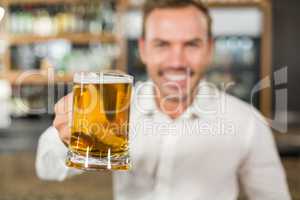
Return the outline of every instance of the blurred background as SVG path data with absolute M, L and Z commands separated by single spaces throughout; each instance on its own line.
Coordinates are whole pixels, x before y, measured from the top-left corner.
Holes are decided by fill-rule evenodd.
M 142 14 L 141 10 L 143 0 L 0 0 L 0 130 L 0 189 L 1 199 L 46 199 L 57 200 L 62 199 L 85 200 L 100 199 L 113 200 L 111 174 L 106 172 L 84 174 L 62 182 L 49 182 L 38 180 L 35 174 L 34 163 L 38 138 L 46 128 L 51 125 L 53 117 L 53 108 L 56 101 L 72 89 L 72 74 L 77 71 L 122 70 L 135 76 L 136 81 L 147 80 L 147 75 L 138 55 L 137 41 L 141 33 Z M 290 190 L 294 199 L 300 199 L 300 97 L 299 82 L 300 68 L 296 66 L 300 61 L 299 53 L 300 17 L 300 0 L 205 0 L 211 10 L 213 18 L 213 31 L 215 42 L 215 55 L 211 66 L 207 73 L 207 79 L 222 88 L 222 83 L 235 83 L 225 90 L 241 99 L 254 105 L 272 124 L 274 135 L 287 175 Z M 242 193 L 240 198 L 244 199 Z

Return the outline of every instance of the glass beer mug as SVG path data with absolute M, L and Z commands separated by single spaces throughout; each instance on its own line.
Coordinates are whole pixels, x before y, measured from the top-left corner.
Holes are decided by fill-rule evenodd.
M 133 80 L 133 76 L 115 73 L 78 72 L 74 75 L 73 98 L 73 107 L 71 131 L 71 139 L 66 160 L 66 166 L 73 167 L 80 169 L 91 170 L 105 169 L 114 170 L 128 170 L 130 167 L 129 151 L 128 146 L 129 140 L 128 136 L 131 95 Z

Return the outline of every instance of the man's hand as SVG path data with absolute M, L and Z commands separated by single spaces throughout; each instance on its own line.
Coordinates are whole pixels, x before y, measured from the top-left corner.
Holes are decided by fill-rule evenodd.
M 55 118 L 53 122 L 53 126 L 58 130 L 59 134 L 59 136 L 64 144 L 68 145 L 70 143 L 71 133 L 70 129 L 72 114 L 72 103 L 73 93 L 69 93 L 69 94 L 60 99 L 55 105 L 55 109 L 54 107 L 55 113 Z

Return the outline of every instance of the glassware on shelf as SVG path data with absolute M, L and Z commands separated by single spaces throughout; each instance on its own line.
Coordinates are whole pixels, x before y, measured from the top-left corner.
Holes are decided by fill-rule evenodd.
M 30 7 L 22 6 L 12 7 L 8 23 L 8 28 L 12 34 L 35 34 L 44 36 L 68 33 L 93 33 L 91 34 L 106 32 L 115 33 L 117 18 L 115 5 L 110 2 L 99 2 L 91 1 L 91 2 L 80 4 L 65 5 L 45 6 L 34 6 Z
M 250 101 L 251 90 L 255 84 L 258 80 L 260 75 L 259 66 L 259 54 L 258 54 L 260 42 L 259 43 L 259 38 L 255 38 L 247 36 L 241 36 L 237 35 L 235 36 L 220 36 L 215 39 L 215 49 L 213 61 L 207 73 L 207 80 L 215 84 L 223 89 L 224 84 L 231 87 L 226 87 L 226 92 L 227 92 L 248 102 Z

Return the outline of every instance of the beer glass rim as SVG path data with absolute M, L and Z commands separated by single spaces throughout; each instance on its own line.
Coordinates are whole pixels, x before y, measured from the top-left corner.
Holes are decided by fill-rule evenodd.
M 91 72 L 84 71 L 82 72 L 75 72 L 73 78 L 73 82 L 76 83 L 83 83 L 90 84 L 97 83 L 95 84 L 102 83 L 133 83 L 133 81 L 134 77 L 128 74 L 117 72 L 97 72 L 89 71 Z

